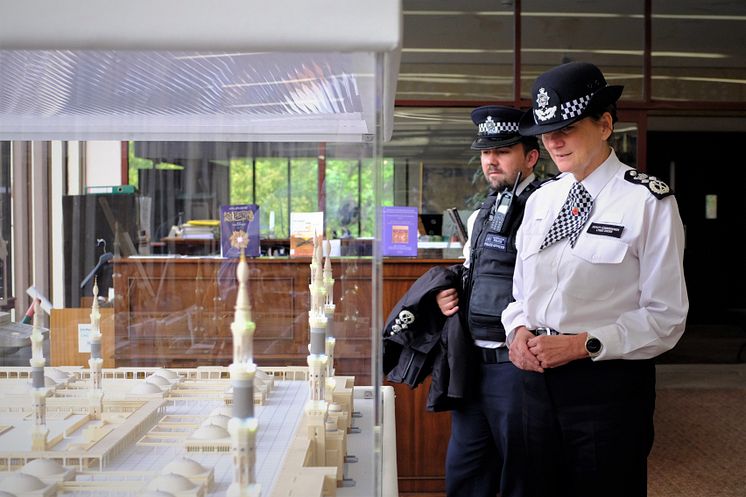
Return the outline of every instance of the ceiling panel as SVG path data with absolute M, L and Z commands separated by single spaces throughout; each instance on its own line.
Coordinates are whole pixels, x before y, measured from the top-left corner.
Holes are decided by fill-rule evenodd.
M 399 0 L 382 0 L 373 5 L 363 0 L 302 2 L 279 0 L 270 4 L 256 0 L 223 0 L 218 7 L 198 0 L 121 1 L 107 0 L 28 0 L 4 3 L 0 29 L 0 139 L 89 139 L 273 141 L 368 141 L 382 123 L 384 138 L 390 135 L 401 38 L 401 13 Z M 359 26 L 360 17 L 369 22 Z

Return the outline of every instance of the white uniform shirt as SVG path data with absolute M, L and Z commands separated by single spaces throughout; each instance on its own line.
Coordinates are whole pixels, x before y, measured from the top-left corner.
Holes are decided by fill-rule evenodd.
M 562 206 L 575 179 L 571 173 L 545 184 L 529 198 L 516 242 L 518 254 L 513 284 L 514 300 L 501 315 L 510 343 L 517 327 L 523 325 L 530 329 L 545 326 L 563 333 L 587 332 L 600 340 L 604 346 L 595 360 L 652 358 L 672 348 L 683 334 L 688 307 L 688 300 L 683 271 L 684 232 L 675 197 L 656 198 L 646 186 L 632 183 L 624 179 L 625 172 L 632 169 L 619 161 L 612 150 L 608 159 L 581 183 L 595 200 L 592 210 L 573 249 L 567 237 L 540 251 L 540 246 Z M 606 235 L 588 233 L 593 223 L 613 226 Z M 621 227 L 620 238 L 608 235 Z
M 470 264 L 470 253 L 471 239 L 475 222 L 480 210 L 479 208 L 468 217 L 467 226 L 468 239 L 463 248 L 463 252 L 465 260 L 463 264 L 467 269 Z M 535 178 L 535 174 L 531 173 L 523 180 L 521 182 L 516 189 L 516 196 L 520 195 L 523 191 Z M 483 340 L 475 340 L 475 344 L 480 347 L 487 348 L 496 348 L 504 345 L 504 342 L 499 342 Z M 497 202 L 502 194 L 502 192 L 497 195 L 496 200 Z

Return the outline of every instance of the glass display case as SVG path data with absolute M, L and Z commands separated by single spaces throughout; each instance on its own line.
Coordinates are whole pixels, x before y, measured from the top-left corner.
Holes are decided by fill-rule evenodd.
M 393 390 L 382 385 L 377 331 L 381 329 L 384 269 L 377 240 L 385 174 L 380 144 L 391 136 L 394 93 L 401 41 L 401 2 L 268 2 L 228 0 L 217 5 L 200 2 L 31 1 L 8 7 L 0 22 L 0 137 L 3 169 L 13 178 L 12 223 L 4 217 L 2 246 L 11 243 L 12 258 L 3 255 L 3 285 L 7 322 L 0 333 L 29 337 L 24 346 L 5 351 L 0 373 L 0 491 L 14 493 L 31 488 L 40 495 L 129 495 L 342 496 L 397 495 Z M 257 194 L 256 177 L 293 176 L 297 189 L 355 175 L 368 193 L 358 196 L 347 217 L 329 217 L 328 203 L 342 214 L 345 201 L 329 188 L 311 189 L 312 202 L 280 202 Z M 368 250 L 343 254 L 331 235 L 354 224 L 368 236 Z

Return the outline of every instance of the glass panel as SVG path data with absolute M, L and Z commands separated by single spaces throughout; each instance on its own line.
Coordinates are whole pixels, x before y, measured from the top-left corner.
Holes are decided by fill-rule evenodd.
M 326 194 L 327 232 L 332 234 L 333 238 L 345 238 L 361 235 L 361 191 L 362 187 L 361 178 L 361 165 L 359 161 L 335 159 L 328 159 L 326 165 L 326 177 L 325 190 Z
M 229 161 L 230 175 L 230 204 L 242 204 L 255 203 L 254 176 L 254 162 L 252 158 L 234 158 Z
M 11 231 L 12 220 L 11 213 L 11 171 L 10 142 L 0 140 L 0 310 L 9 311 L 13 308 L 14 300 L 13 296 L 12 269 L 12 254 Z
M 255 168 L 253 182 L 255 189 L 255 196 L 252 202 L 259 205 L 261 215 L 260 222 L 264 222 L 268 231 L 273 230 L 276 238 L 287 239 L 289 235 L 289 224 L 290 194 L 289 175 L 293 175 L 289 169 L 289 158 L 283 157 L 279 158 L 254 158 Z
M 361 167 L 361 236 L 366 237 L 375 237 L 376 213 L 369 199 L 375 198 L 376 193 L 373 187 L 376 183 L 376 163 L 371 160 L 363 160 Z M 380 180 L 382 184 L 382 190 L 380 196 L 380 205 L 385 206 L 394 206 L 394 161 L 389 158 L 382 160 L 382 168 L 380 172 Z
M 291 161 L 290 188 L 290 212 L 316 212 L 322 210 L 319 205 L 318 194 L 318 164 L 316 158 L 311 159 L 295 159 Z M 265 180 L 259 175 L 256 181 L 260 182 Z M 324 233 L 321 230 L 319 234 Z
M 476 207 L 486 191 L 486 184 L 483 179 L 478 154 L 469 148 L 477 132 L 470 118 L 471 108 L 397 108 L 395 114 L 395 129 L 391 141 L 384 145 L 384 156 L 394 161 L 393 201 L 395 205 L 419 207 L 421 213 L 441 215 L 446 208 L 470 209 Z
M 488 101 L 513 99 L 513 7 L 511 2 L 497 2 L 486 0 L 470 0 L 455 2 L 444 0 L 404 0 L 404 33 L 402 57 L 397 89 L 397 99 L 410 100 L 481 100 Z
M 637 155 L 638 149 L 638 132 L 637 123 L 631 122 L 617 122 L 614 126 L 614 132 L 609 141 L 610 144 L 615 151 L 620 161 L 634 168 L 638 167 L 638 159 Z
M 210 453 L 199 461 L 215 470 L 216 486 L 205 494 L 229 487 L 234 473 L 230 437 L 224 430 L 225 416 L 240 416 L 224 406 L 244 400 L 242 410 L 258 421 L 257 433 L 283 434 L 286 448 L 307 409 L 320 410 L 316 422 L 328 450 L 302 457 L 296 468 L 283 467 L 284 452 L 274 463 L 268 446 L 257 444 L 256 480 L 270 496 L 273 488 L 284 483 L 283 475 L 301 473 L 303 462 L 315 458 L 314 466 L 340 466 L 330 474 L 344 474 L 357 482 L 355 495 L 380 495 L 381 477 L 370 477 L 381 425 L 380 352 L 370 335 L 380 331 L 381 260 L 369 239 L 365 252 L 332 257 L 323 292 L 312 277 L 311 252 L 288 258 L 287 249 L 290 212 L 320 211 L 318 143 L 161 141 L 88 142 L 81 157 L 57 162 L 70 177 L 81 175 L 82 191 L 75 191 L 71 183 L 55 184 L 63 194 L 50 207 L 48 195 L 32 195 L 31 182 L 13 193 L 45 204 L 31 206 L 36 211 L 59 209 L 64 227 L 65 307 L 53 310 L 47 366 L 76 366 L 77 376 L 66 377 L 67 387 L 98 394 L 70 400 L 74 411 L 117 413 L 116 399 L 127 398 L 128 410 L 152 409 L 147 419 L 161 428 L 171 422 L 162 415 L 191 416 L 179 439 L 161 451 L 161 441 L 144 429 L 141 444 L 148 446 L 148 470 L 160 470 L 177 457 L 198 452 Z M 383 178 L 391 183 L 391 165 L 381 172 L 379 123 L 375 122 L 358 143 L 345 132 L 327 162 L 327 197 L 332 208 L 351 197 L 366 216 L 366 234 L 372 238 L 377 228 L 375 220 Z M 380 75 L 382 57 L 367 53 L 343 56 L 357 61 L 358 88 L 347 96 L 355 101 L 357 113 L 381 116 Z M 9 142 L 0 142 L 0 220 L 3 237 L 9 227 Z M 245 241 L 252 251 L 254 239 L 259 242 L 247 261 L 246 292 L 238 290 L 237 259 L 219 256 Z M 345 438 L 351 423 L 354 385 L 355 426 L 360 428 L 358 464 L 344 468 Z M 244 211 L 227 217 L 221 208 L 254 202 L 261 207 L 259 219 Z M 237 382 L 234 372 L 244 363 L 259 365 L 253 382 Z M 124 460 L 103 455 L 100 463 L 105 471 L 133 470 Z M 70 425 L 68 441 L 85 445 L 86 434 Z M 291 133 L 277 122 L 275 130 L 293 138 L 304 138 L 302 131 L 291 126 Z M 45 143 L 15 142 L 21 148 L 44 151 Z M 19 459 L 10 462 L 0 449 L 0 463 L 15 471 Z M 117 450 L 137 452 L 141 447 L 122 442 Z M 25 372 L 32 353 L 28 345 L 20 367 Z M 396 486 L 395 470 L 382 483 L 387 487 Z M 100 348 L 86 339 L 101 330 Z M 0 375 L 0 398 L 6 394 L 6 376 Z M 84 464 L 101 469 L 95 453 Z M 269 239 L 269 217 L 273 217 L 275 239 Z M 255 387 L 242 399 L 240 388 L 249 384 Z M 115 431 L 122 419 L 106 417 Z M 271 258 L 259 254 L 268 247 L 274 249 Z M 88 362 L 100 352 L 102 362 Z M 302 488 L 287 492 L 304 495 Z M 91 332 L 82 336 L 79 325 Z M 261 228 L 255 233 L 251 221 Z
M 549 0 L 524 0 L 522 4 L 521 97 L 530 97 L 531 86 L 538 75 L 555 66 L 568 61 L 578 60 L 594 63 L 601 68 L 609 84 L 625 85 L 623 100 L 642 100 L 642 82 L 644 38 L 644 0 L 633 0 L 622 2 L 589 2 L 585 0 L 570 0 L 562 2 L 561 7 L 556 2 Z
M 740 1 L 718 2 L 706 2 L 684 0 L 675 2 L 653 1 L 652 6 L 652 98 L 666 100 L 707 101 L 728 101 L 741 102 L 746 101 L 746 26 L 746 3 Z

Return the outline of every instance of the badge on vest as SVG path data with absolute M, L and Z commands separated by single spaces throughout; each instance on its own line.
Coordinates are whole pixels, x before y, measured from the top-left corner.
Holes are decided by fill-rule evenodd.
M 616 225 L 600 223 L 592 223 L 587 230 L 587 233 L 592 234 L 620 238 L 624 228 L 624 226 L 620 226 Z
M 484 241 L 484 247 L 496 250 L 503 251 L 507 251 L 507 237 L 499 235 L 495 233 L 488 233 Z

